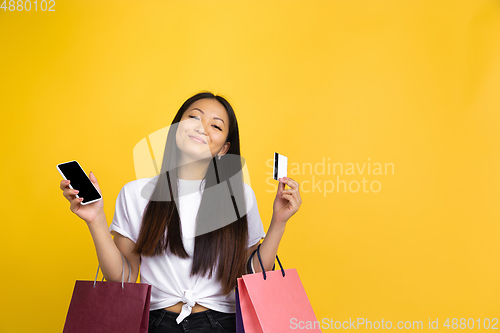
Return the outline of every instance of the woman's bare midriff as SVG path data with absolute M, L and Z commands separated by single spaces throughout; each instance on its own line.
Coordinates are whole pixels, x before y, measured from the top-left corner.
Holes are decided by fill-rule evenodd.
M 178 303 L 172 306 L 164 308 L 165 310 L 173 312 L 180 313 L 182 310 L 182 306 L 186 303 L 180 302 L 178 302 Z M 209 309 L 196 303 L 195 304 L 193 308 L 192 306 L 192 311 L 190 312 L 194 313 L 209 310 Z

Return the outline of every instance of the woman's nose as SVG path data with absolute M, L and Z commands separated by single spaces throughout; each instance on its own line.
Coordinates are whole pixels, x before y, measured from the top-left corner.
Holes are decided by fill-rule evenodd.
M 204 135 L 205 133 L 202 125 L 200 125 L 196 130 L 197 133 L 202 134 Z
M 200 134 L 205 134 L 205 129 L 203 127 L 203 123 L 202 125 L 201 120 L 198 124 L 198 126 L 196 128 L 196 132 L 198 132 Z

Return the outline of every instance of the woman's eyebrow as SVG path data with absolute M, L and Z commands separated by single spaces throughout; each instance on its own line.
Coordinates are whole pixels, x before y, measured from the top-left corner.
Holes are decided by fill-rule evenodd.
M 221 121 L 225 124 L 223 120 L 222 119 L 217 117 L 213 117 L 213 118 Z M 201 110 L 197 108 L 193 108 L 192 110 L 197 110 L 201 112 L 203 114 L 205 113 Z

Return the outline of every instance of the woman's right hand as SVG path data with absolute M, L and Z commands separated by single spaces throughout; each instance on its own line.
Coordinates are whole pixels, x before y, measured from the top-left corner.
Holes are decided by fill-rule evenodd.
M 85 198 L 77 198 L 76 195 L 79 192 L 75 189 L 71 189 L 69 186 L 71 180 L 61 180 L 60 187 L 63 192 L 64 197 L 70 202 L 70 210 L 82 219 L 86 221 L 87 225 L 93 223 L 100 214 L 104 214 L 103 207 L 103 199 L 97 201 L 86 205 L 82 205 L 81 202 Z M 90 171 L 89 178 L 94 185 L 102 196 L 102 194 L 96 178 L 94 174 Z

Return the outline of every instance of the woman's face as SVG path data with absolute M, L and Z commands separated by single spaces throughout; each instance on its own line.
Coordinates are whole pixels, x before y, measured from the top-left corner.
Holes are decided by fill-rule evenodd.
M 226 109 L 220 102 L 214 99 L 201 99 L 192 103 L 184 113 L 178 125 L 176 133 L 176 142 L 179 150 L 193 160 L 212 158 L 217 154 L 221 156 L 226 153 L 229 148 L 230 144 L 225 142 L 228 134 L 229 124 L 229 120 Z

